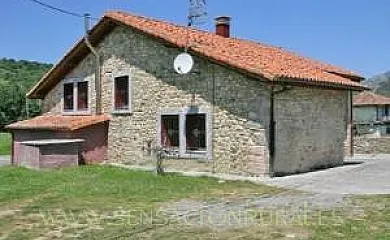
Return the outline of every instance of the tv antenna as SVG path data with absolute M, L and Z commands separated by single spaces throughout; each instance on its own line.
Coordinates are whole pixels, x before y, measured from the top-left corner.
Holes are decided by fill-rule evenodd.
M 190 5 L 188 17 L 188 26 L 191 26 L 199 24 L 199 19 L 201 19 L 207 16 L 206 5 L 206 0 L 190 0 Z
M 190 4 L 188 18 L 188 27 L 190 27 L 194 25 L 199 24 L 198 20 L 201 18 L 205 17 L 207 15 L 206 8 L 206 0 L 190 0 Z M 187 52 L 187 46 L 184 50 L 184 52 L 179 54 L 174 60 L 174 70 L 179 74 L 184 75 L 190 73 L 193 67 L 194 63 L 193 57 Z

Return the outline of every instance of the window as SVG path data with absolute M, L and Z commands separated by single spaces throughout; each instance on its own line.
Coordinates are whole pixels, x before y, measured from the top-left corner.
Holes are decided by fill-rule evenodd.
M 64 107 L 64 111 L 73 111 L 74 107 L 74 90 L 73 83 L 66 83 L 65 85 L 64 83 L 63 97 Z
M 69 113 L 75 113 L 88 112 L 89 110 L 89 99 L 88 82 L 86 81 L 70 81 L 72 82 L 67 82 L 63 84 L 63 111 Z
M 179 146 L 179 116 L 177 115 L 163 115 L 161 118 L 161 146 L 169 148 L 171 147 L 178 148 Z
M 88 82 L 84 82 L 86 81 L 82 82 L 78 82 L 77 85 L 77 110 L 80 111 L 87 111 L 88 109 Z
M 192 114 L 186 116 L 186 149 L 192 151 L 205 151 L 206 149 L 206 118 L 205 114 Z
M 121 77 L 116 77 L 114 80 L 114 110 L 117 111 L 130 111 L 130 90 L 129 77 L 127 76 L 119 76 Z
M 180 157 L 199 158 L 207 158 L 211 159 L 211 136 L 207 134 L 208 127 L 211 122 L 208 122 L 208 118 L 206 113 L 195 113 L 183 112 L 185 113 L 171 114 L 167 114 L 161 115 L 159 122 L 160 123 L 159 136 L 160 146 L 173 150 L 178 152 Z
M 387 105 L 385 106 L 378 106 L 377 109 L 377 121 L 384 121 L 389 119 L 389 109 Z

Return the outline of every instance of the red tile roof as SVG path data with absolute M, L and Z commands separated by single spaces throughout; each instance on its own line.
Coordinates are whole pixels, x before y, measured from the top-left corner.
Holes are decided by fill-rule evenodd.
M 353 105 L 356 106 L 360 106 L 379 105 L 390 105 L 390 97 L 388 97 L 381 95 L 376 94 L 371 91 L 364 91 L 355 96 L 354 97 Z
M 33 130 L 49 130 L 68 131 L 72 131 L 76 130 L 101 123 L 109 121 L 109 117 L 107 115 L 91 116 L 73 116 L 51 115 L 42 115 L 44 116 L 39 116 L 29 120 L 21 121 L 11 124 L 6 127 L 7 129 L 16 130 L 28 129 Z
M 348 85 L 359 86 L 361 85 L 345 77 L 339 76 L 342 75 L 353 77 L 359 77 L 358 75 L 347 70 L 297 55 L 284 49 L 240 39 L 222 37 L 212 33 L 197 30 L 172 24 L 164 21 L 159 21 L 120 12 L 108 12 L 105 16 L 147 33 L 157 38 L 163 39 L 180 47 L 185 47 L 191 45 L 190 49 L 194 51 L 223 63 L 257 74 L 271 80 L 285 77 L 290 78 L 305 79 L 309 81 L 321 82 L 321 81 Z
M 104 31 L 99 29 L 108 28 L 113 29 L 117 24 L 124 25 L 181 48 L 188 47 L 190 52 L 206 57 L 218 63 L 232 67 L 250 74 L 256 77 L 271 81 L 289 83 L 297 82 L 309 85 L 329 86 L 345 88 L 364 89 L 366 88 L 358 82 L 364 78 L 357 74 L 339 67 L 324 63 L 301 56 L 284 49 L 264 44 L 242 39 L 222 37 L 212 33 L 181 26 L 163 21 L 155 20 L 122 12 L 112 11 L 106 13 L 102 19 L 94 28 L 91 32 L 91 37 L 97 36 L 99 42 L 109 31 Z M 84 42 L 81 39 L 72 50 L 46 75 L 41 80 L 28 94 L 29 97 L 37 97 L 43 95 L 40 91 L 48 91 L 44 87 L 46 81 L 50 81 L 51 75 L 64 74 L 59 68 L 66 68 L 67 65 L 73 65 L 78 62 L 74 60 L 77 50 L 86 55 L 88 52 Z

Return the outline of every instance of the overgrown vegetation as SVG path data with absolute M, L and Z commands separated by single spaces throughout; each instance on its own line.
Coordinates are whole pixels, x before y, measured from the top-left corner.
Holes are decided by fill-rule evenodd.
M 0 155 L 10 155 L 11 149 L 11 135 L 8 133 L 0 133 Z
M 40 111 L 38 102 L 29 100 L 27 105 L 25 95 L 31 86 L 37 82 L 42 76 L 46 72 L 51 68 L 51 64 L 44 64 L 36 62 L 32 62 L 23 60 L 18 61 L 11 59 L 0 59 L 0 130 L 2 130 L 4 126 L 16 121 L 37 115 Z
M 312 211 L 306 220 L 300 217 L 299 221 L 287 223 L 276 220 L 276 210 L 260 216 L 265 220 L 262 224 L 241 228 L 228 228 L 224 230 L 216 231 L 208 228 L 184 224 L 183 222 L 167 220 L 158 210 L 164 206 L 185 198 L 187 202 L 217 202 L 227 198 L 232 204 L 241 198 L 264 197 L 275 194 L 286 194 L 284 190 L 242 182 L 221 182 L 212 178 L 194 178 L 168 174 L 163 177 L 152 173 L 140 172 L 117 168 L 98 166 L 86 166 L 78 168 L 48 171 L 36 171 L 10 167 L 0 168 L 0 239 L 172 239 L 389 239 L 390 196 L 352 197 L 342 206 L 337 207 L 334 211 Z

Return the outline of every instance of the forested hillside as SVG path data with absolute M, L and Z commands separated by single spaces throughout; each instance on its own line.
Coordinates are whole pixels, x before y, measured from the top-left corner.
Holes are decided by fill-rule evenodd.
M 376 93 L 385 95 L 390 97 L 390 71 L 382 74 L 380 74 L 371 78 L 367 79 L 364 83 L 365 84 L 373 89 Z
M 46 64 L 22 60 L 18 61 L 17 60 L 1 58 L 0 61 L 0 130 L 6 125 L 15 121 L 24 119 L 38 114 L 40 109 L 38 103 L 35 101 L 29 101 L 27 107 L 26 102 L 25 95 L 29 88 L 39 80 L 45 72 L 46 72 L 51 68 L 51 64 Z

